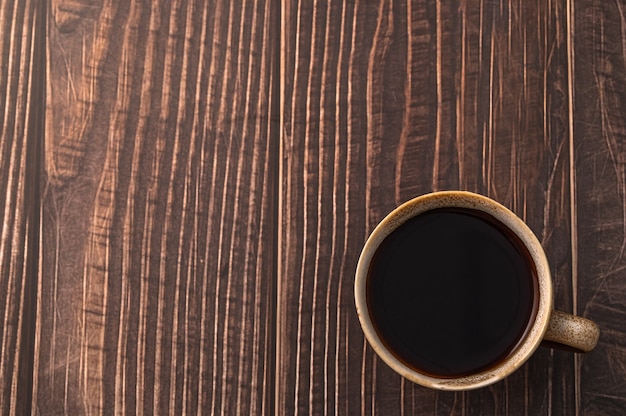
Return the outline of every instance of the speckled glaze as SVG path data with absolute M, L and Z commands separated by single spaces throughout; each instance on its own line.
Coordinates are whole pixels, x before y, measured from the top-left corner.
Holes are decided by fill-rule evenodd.
M 554 310 L 551 315 L 546 333 L 544 336 L 544 340 L 552 343 L 556 343 L 574 351 L 581 352 L 590 352 L 597 344 L 599 337 L 599 328 L 595 323 L 587 319 L 581 317 L 568 314 L 560 311 Z
M 545 254 L 538 240 L 525 223 L 504 206 L 484 196 L 464 191 L 442 191 L 417 197 L 403 204 L 386 216 L 374 230 L 368 239 L 362 251 L 357 267 L 355 279 L 355 304 L 362 328 L 370 344 L 379 356 L 392 368 L 407 379 L 427 387 L 444 390 L 468 390 L 483 387 L 501 380 L 519 368 L 533 353 L 544 339 L 552 343 L 561 344 L 574 350 L 585 352 L 590 351 L 598 341 L 599 329 L 592 321 L 553 310 L 552 301 L 552 284 L 549 267 Z M 366 280 L 370 262 L 377 248 L 387 235 L 409 219 L 423 212 L 442 207 L 455 207 L 476 209 L 488 213 L 499 220 L 518 236 L 527 248 L 535 265 L 538 279 L 538 310 L 534 319 L 521 342 L 508 358 L 489 370 L 467 376 L 451 378 L 438 378 L 423 374 L 405 365 L 386 349 L 374 329 L 367 310 L 366 293 Z

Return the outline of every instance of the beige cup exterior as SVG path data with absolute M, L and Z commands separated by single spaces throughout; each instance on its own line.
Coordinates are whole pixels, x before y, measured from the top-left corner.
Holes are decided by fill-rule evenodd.
M 464 191 L 442 191 L 421 196 L 407 202 L 397 208 L 384 218 L 371 234 L 362 251 L 357 267 L 355 282 L 355 298 L 356 308 L 363 331 L 370 344 L 383 361 L 398 373 L 411 381 L 427 387 L 444 390 L 468 390 L 483 387 L 501 380 L 519 368 L 533 353 L 544 339 L 583 352 L 591 351 L 597 342 L 599 334 L 598 327 L 589 320 L 560 312 L 553 313 L 552 283 L 549 266 L 543 248 L 533 233 L 524 222 L 504 206 L 484 196 Z M 423 212 L 442 207 L 453 207 L 478 209 L 495 217 L 517 235 L 527 248 L 535 266 L 538 280 L 538 307 L 536 315 L 519 344 L 507 358 L 492 368 L 472 375 L 449 378 L 437 378 L 417 371 L 409 367 L 396 358 L 385 346 L 376 333 L 368 313 L 366 297 L 366 283 L 369 265 L 373 255 L 385 237 L 409 219 Z

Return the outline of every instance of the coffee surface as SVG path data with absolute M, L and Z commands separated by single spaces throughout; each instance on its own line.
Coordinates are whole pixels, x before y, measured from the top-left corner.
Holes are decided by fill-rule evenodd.
M 520 239 L 494 218 L 478 210 L 452 208 L 441 208 L 421 214 L 411 219 L 394 231 L 382 242 L 372 260 L 368 273 L 367 302 L 374 328 L 383 342 L 394 355 L 408 366 L 421 372 L 440 377 L 452 377 L 472 374 L 490 368 L 508 356 L 522 337 L 534 312 L 537 286 L 536 273 L 529 254 Z

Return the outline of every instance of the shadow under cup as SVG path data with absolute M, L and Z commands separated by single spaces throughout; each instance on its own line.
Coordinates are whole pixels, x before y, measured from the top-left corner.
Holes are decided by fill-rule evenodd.
M 538 241 L 527 226 L 509 210 L 488 198 L 465 192 L 451 191 L 426 195 L 410 201 L 389 214 L 373 232 L 361 253 L 355 284 L 355 298 L 362 327 L 371 345 L 382 359 L 400 374 L 415 382 L 429 387 L 452 390 L 465 390 L 484 386 L 502 379 L 519 367 L 537 348 L 546 330 L 552 303 L 552 287 L 547 261 Z

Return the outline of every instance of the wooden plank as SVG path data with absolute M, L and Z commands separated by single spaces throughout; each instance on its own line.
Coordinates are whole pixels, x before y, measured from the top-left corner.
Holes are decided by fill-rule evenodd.
M 270 1 L 209 2 L 176 0 L 156 2 L 107 0 L 103 2 L 55 0 L 50 5 L 45 168 L 47 182 L 43 200 L 43 274 L 39 288 L 35 404 L 40 414 L 184 414 L 188 413 L 261 414 L 272 413 L 274 359 L 276 162 L 278 145 L 276 128 L 277 12 Z
M 45 78 L 45 11 L 43 2 L 26 0 L 0 3 L 0 128 L 0 223 L 0 311 L 2 322 L 0 326 L 0 414 L 29 414 L 31 407 L 32 375 L 35 320 L 35 304 L 37 284 L 39 242 L 37 238 L 39 231 L 40 154 L 43 141 L 43 94 Z
M 625 7 L 621 2 L 576 1 L 572 10 L 574 34 L 573 54 L 574 80 L 574 164 L 576 180 L 576 203 L 578 243 L 578 255 L 577 313 L 597 321 L 602 331 L 598 347 L 594 353 L 581 357 L 576 366 L 582 377 L 578 387 L 581 414 L 621 414 L 626 406 L 626 385 L 623 381 L 626 376 L 626 301 L 626 282 L 623 271 L 626 266 L 626 124 L 624 117 L 626 110 L 626 56 Z
M 452 3 L 411 1 L 283 3 L 282 56 L 278 57 L 278 9 L 268 2 L 183 2 L 53 1 L 49 6 L 45 163 L 39 161 L 42 146 L 45 2 L 23 1 L 0 5 L 0 110 L 0 189 L 3 218 L 0 239 L 0 311 L 4 315 L 0 361 L 1 412 L 24 414 L 37 413 L 273 413 L 277 413 L 618 414 L 624 405 L 624 287 L 620 273 L 624 266 L 626 155 L 623 120 L 625 59 L 622 5 L 593 1 L 540 4 L 469 2 Z M 466 393 L 434 393 L 399 378 L 375 357 L 361 335 L 352 300 L 352 278 L 360 247 L 375 224 L 394 206 L 418 194 L 442 188 L 468 189 L 492 196 L 524 217 L 544 244 L 553 269 L 557 307 L 598 320 L 604 332 L 597 352 L 584 356 L 542 349 L 518 373 L 487 389 Z M 281 100 L 282 150 L 274 123 Z M 277 90 L 278 58 L 282 58 L 281 93 Z M 45 187 L 39 187 L 39 169 L 45 169 Z
M 554 275 L 557 307 L 571 311 L 574 301 L 571 276 L 572 242 L 571 202 L 568 58 L 568 24 L 565 2 L 538 3 L 528 7 L 520 2 L 468 2 L 388 1 L 371 2 L 287 2 L 283 9 L 282 102 L 282 197 L 278 318 L 279 350 L 277 376 L 277 411 L 281 414 L 573 414 L 576 410 L 575 386 L 581 382 L 572 354 L 541 349 L 523 368 L 504 381 L 486 389 L 465 393 L 434 392 L 405 381 L 376 358 L 362 335 L 354 309 L 352 284 L 360 248 L 377 222 L 392 208 L 416 195 L 438 189 L 460 188 L 484 193 L 505 204 L 525 219 L 545 245 Z

